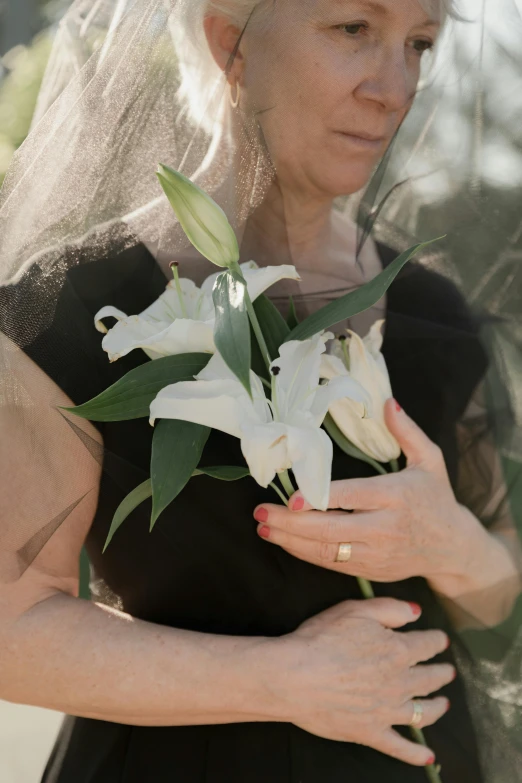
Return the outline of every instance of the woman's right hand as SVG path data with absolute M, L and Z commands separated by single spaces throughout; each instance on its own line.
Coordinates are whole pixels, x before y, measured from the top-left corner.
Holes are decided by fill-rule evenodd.
M 308 620 L 296 631 L 279 640 L 286 648 L 282 658 L 289 666 L 285 668 L 281 686 L 291 714 L 290 721 L 315 735 L 334 740 L 363 744 L 413 765 L 423 766 L 433 762 L 433 751 L 404 738 L 391 727 L 409 724 L 413 716 L 413 698 L 429 696 L 454 679 L 457 671 L 449 664 L 418 665 L 447 649 L 449 642 L 447 634 L 439 630 L 398 632 L 394 630 L 414 621 L 420 616 L 409 603 L 389 598 L 344 602 Z M 422 726 L 431 725 L 441 718 L 449 708 L 449 700 L 439 697 L 421 700 L 424 711 Z

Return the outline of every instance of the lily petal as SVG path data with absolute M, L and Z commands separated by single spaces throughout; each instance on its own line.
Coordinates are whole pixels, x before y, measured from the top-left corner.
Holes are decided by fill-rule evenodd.
M 288 427 L 288 451 L 293 471 L 299 488 L 307 502 L 316 509 L 325 511 L 328 507 L 330 491 L 333 451 L 332 442 L 324 430 L 312 426 L 307 428 L 297 427 Z
M 257 423 L 251 405 L 249 411 L 241 397 L 240 384 L 234 381 L 219 380 L 215 381 L 195 381 L 181 382 L 165 387 L 152 402 L 150 409 L 151 424 L 158 418 L 177 419 L 191 422 L 214 428 L 238 438 L 242 437 L 242 425 L 250 423 Z M 248 396 L 245 391 L 243 395 L 248 402 Z
M 356 446 L 367 455 L 379 462 L 385 463 L 400 456 L 401 448 L 386 426 L 382 416 L 375 418 L 369 417 L 361 418 L 354 402 L 347 397 L 332 403 L 329 409 L 331 416 L 345 436 Z
M 321 425 L 332 403 L 343 398 L 350 398 L 353 404 L 353 409 L 360 418 L 364 417 L 368 408 L 371 403 L 370 399 L 364 388 L 354 379 L 347 375 L 335 378 L 328 383 L 320 387 L 316 392 L 310 412 L 314 418 L 317 426 Z
M 279 422 L 261 425 L 243 427 L 243 433 L 241 443 L 242 452 L 249 466 L 252 476 L 259 485 L 266 488 L 273 480 L 276 474 L 291 467 L 287 445 L 287 427 Z
M 288 341 L 281 346 L 279 358 L 272 363 L 272 368 L 279 367 L 279 372 L 276 378 L 277 402 L 279 413 L 279 418 L 283 420 L 289 416 L 294 409 L 308 410 L 313 402 L 313 393 L 319 384 L 321 356 L 325 351 L 325 342 L 334 336 L 328 333 L 303 341 Z
M 186 319 L 179 319 L 167 325 L 161 324 L 140 316 L 132 316 L 118 322 L 106 335 L 102 342 L 102 347 L 109 355 L 110 360 L 114 361 L 126 355 L 135 349 L 142 348 L 150 358 L 154 359 L 166 356 L 192 352 L 213 353 L 215 349 L 212 324 Z
M 107 334 L 108 330 L 103 323 L 103 319 L 110 317 L 116 318 L 118 320 L 122 320 L 128 318 L 127 314 L 116 308 L 111 306 L 107 306 L 100 309 L 96 315 L 94 320 L 97 331 L 103 334 Z
M 294 265 L 281 265 L 279 266 L 269 266 L 261 268 L 251 268 L 242 269 L 243 275 L 247 284 L 247 288 L 252 302 L 254 301 L 274 284 L 284 279 L 291 279 L 297 281 L 301 279 Z M 248 264 L 243 266 L 248 267 Z

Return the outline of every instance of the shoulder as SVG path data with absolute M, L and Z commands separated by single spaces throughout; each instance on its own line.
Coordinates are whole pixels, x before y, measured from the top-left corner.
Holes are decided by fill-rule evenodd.
M 121 251 L 102 255 L 93 248 L 66 248 L 58 255 L 44 257 L 33 263 L 12 281 L 0 287 L 0 330 L 19 347 L 75 402 L 94 396 L 108 383 L 109 363 L 101 348 L 100 336 L 94 326 L 94 315 L 103 305 L 110 304 L 131 314 L 142 311 L 163 291 L 166 281 L 150 253 L 141 244 Z

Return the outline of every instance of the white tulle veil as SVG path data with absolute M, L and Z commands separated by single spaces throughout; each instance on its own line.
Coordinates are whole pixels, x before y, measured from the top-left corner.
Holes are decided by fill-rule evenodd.
M 144 243 L 159 257 L 190 259 L 195 257 L 154 175 L 159 162 L 169 164 L 194 180 L 222 206 L 241 240 L 249 216 L 261 205 L 278 174 L 260 129 L 261 105 L 252 113 L 234 105 L 227 76 L 233 66 L 234 52 L 224 72 L 216 65 L 206 43 L 202 22 L 207 4 L 201 0 L 76 0 L 61 22 L 37 106 L 31 134 L 17 154 L 0 195 L 0 397 L 9 437 L 24 431 L 36 484 L 49 465 L 56 466 L 57 436 L 79 440 L 103 464 L 103 450 L 91 432 L 64 424 L 52 388 L 48 390 L 37 371 L 25 365 L 21 354 L 49 330 L 69 269 Z M 516 532 L 522 523 L 522 324 L 521 320 L 522 204 L 522 7 L 514 0 L 461 0 L 457 7 L 441 0 L 422 0 L 422 5 L 445 24 L 433 54 L 427 55 L 414 104 L 372 177 L 359 192 L 340 195 L 335 206 L 357 225 L 357 253 L 361 256 L 372 239 L 401 251 L 421 240 L 447 235 L 422 256 L 419 262 L 453 280 L 473 311 L 483 318 L 483 340 L 489 355 L 490 371 L 462 425 L 465 463 L 472 478 L 471 495 L 488 525 L 497 515 L 510 518 Z M 461 657 L 476 729 L 480 738 L 485 783 L 511 783 L 522 778 L 522 660 L 521 601 L 501 627 L 462 632 Z M 8 578 L 18 578 L 90 489 L 76 497 L 52 471 L 52 492 L 29 494 L 19 520 L 0 523 L 0 561 Z M 214 0 L 215 10 L 232 15 L 243 35 L 285 0 Z M 19 282 L 37 269 L 37 298 L 24 299 L 12 294 Z M 70 361 L 57 344 L 55 362 Z

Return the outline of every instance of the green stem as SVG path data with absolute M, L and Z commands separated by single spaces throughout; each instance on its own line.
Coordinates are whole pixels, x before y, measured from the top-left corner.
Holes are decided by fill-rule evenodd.
M 274 481 L 270 485 L 270 486 L 278 495 L 284 504 L 288 507 L 288 499 Z
M 272 391 L 272 383 L 260 376 L 258 376 L 260 379 L 263 385 L 271 391 Z
M 396 473 L 400 471 L 400 469 L 399 464 L 397 459 L 394 459 L 390 461 L 390 465 L 392 469 L 392 472 Z
M 281 483 L 288 497 L 289 498 L 296 492 L 292 484 L 288 471 L 285 471 L 278 474 Z
M 270 370 L 271 360 L 267 345 L 265 340 L 254 308 L 247 290 L 245 292 L 245 300 L 250 321 L 257 341 L 265 362 L 267 369 Z
M 375 594 L 371 582 L 363 578 L 359 577 L 358 576 L 357 580 L 362 594 L 365 599 L 371 599 L 375 598 Z

